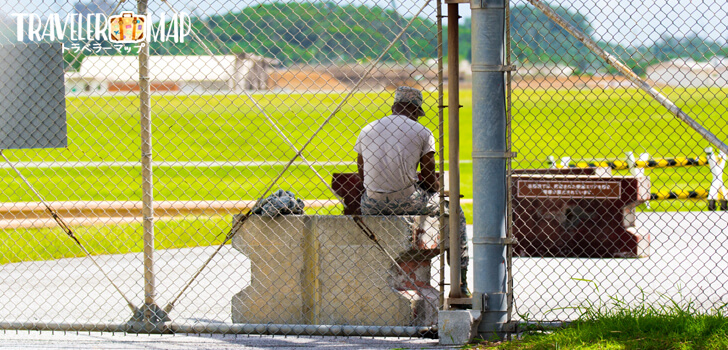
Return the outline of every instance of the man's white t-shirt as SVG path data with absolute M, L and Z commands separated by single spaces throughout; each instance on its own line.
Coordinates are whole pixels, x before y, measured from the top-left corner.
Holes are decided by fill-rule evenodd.
M 365 126 L 360 133 L 354 147 L 355 151 L 363 156 L 364 164 L 364 187 L 369 191 L 384 193 L 390 193 L 404 190 L 417 182 L 417 167 L 422 156 L 430 152 L 435 152 L 435 141 L 432 132 L 421 124 L 403 115 L 391 115 L 373 122 Z

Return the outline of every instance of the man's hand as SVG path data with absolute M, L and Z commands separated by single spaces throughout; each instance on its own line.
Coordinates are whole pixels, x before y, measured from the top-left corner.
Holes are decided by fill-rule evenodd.
M 420 162 L 420 167 L 423 178 L 421 185 L 422 189 L 429 193 L 433 193 L 439 191 L 439 182 L 436 176 L 436 168 L 435 163 L 434 152 L 429 152 L 421 157 Z

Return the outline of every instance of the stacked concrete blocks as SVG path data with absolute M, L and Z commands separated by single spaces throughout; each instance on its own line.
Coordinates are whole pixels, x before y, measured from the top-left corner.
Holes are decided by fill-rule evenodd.
M 273 218 L 254 216 L 247 221 L 233 239 L 233 247 L 250 258 L 252 279 L 249 285 L 232 298 L 232 318 L 234 323 L 337 324 L 385 326 L 428 326 L 437 323 L 438 291 L 430 285 L 431 259 L 439 253 L 438 240 L 438 217 L 372 216 L 362 217 L 362 222 L 374 232 L 386 253 L 381 251 L 371 239 L 361 230 L 350 216 L 320 216 L 290 215 Z

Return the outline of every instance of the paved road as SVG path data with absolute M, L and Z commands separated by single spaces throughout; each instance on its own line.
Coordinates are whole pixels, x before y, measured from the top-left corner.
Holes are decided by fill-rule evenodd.
M 130 335 L 102 333 L 76 333 L 22 332 L 8 331 L 4 333 L 0 332 L 0 349 L 15 349 L 19 350 L 40 349 L 120 349 L 128 350 L 137 349 L 181 350 L 186 349 L 211 349 L 215 350 L 232 349 L 286 349 L 295 350 L 303 348 L 344 349 L 450 349 L 458 347 L 439 347 L 437 340 L 427 339 L 381 338 L 306 337 L 260 336 L 249 336 L 191 335 Z
M 664 213 L 640 213 L 637 217 L 639 227 L 649 231 L 652 237 L 651 254 L 648 258 L 632 259 L 575 259 L 553 258 L 515 258 L 513 270 L 517 311 L 523 315 L 529 314 L 530 318 L 543 320 L 572 319 L 577 315 L 576 307 L 588 302 L 596 304 L 610 303 L 609 296 L 628 303 L 638 303 L 643 299 L 654 302 L 667 303 L 669 298 L 679 301 L 694 301 L 699 308 L 708 309 L 728 302 L 728 212 L 669 212 Z M 586 279 L 594 282 L 579 281 L 574 279 Z
M 4 291 L 0 297 L 0 314 L 7 321 L 86 322 L 123 323 L 129 320 L 131 313 L 125 302 L 88 258 L 73 258 L 48 261 L 28 262 L 3 265 L 0 271 L 0 289 Z M 249 260 L 228 245 L 216 256 L 200 279 L 192 285 L 171 314 L 174 319 L 183 322 L 230 322 L 230 302 L 233 294 L 243 289 L 249 282 Z M 216 247 L 204 247 L 155 251 L 156 265 L 157 299 L 163 302 L 170 301 L 191 276 L 214 251 Z M 137 304 L 143 300 L 143 266 L 141 253 L 97 256 L 97 260 L 128 298 Z
M 613 296 L 628 303 L 639 302 L 643 296 L 650 302 L 666 297 L 694 300 L 697 306 L 707 309 L 717 304 L 728 302 L 728 258 L 728 239 L 725 233 L 728 226 L 728 214 L 721 212 L 686 212 L 682 213 L 640 213 L 637 218 L 640 225 L 651 232 L 653 239 L 651 257 L 639 259 L 604 259 L 514 258 L 514 275 L 517 312 L 533 319 L 573 319 L 576 315 L 575 307 L 587 301 L 597 303 Z M 130 312 L 123 301 L 86 257 L 48 261 L 7 264 L 0 269 L 0 314 L 5 321 L 33 321 L 121 323 L 129 320 Z M 249 263 L 244 256 L 226 246 L 178 304 L 171 316 L 176 322 L 192 324 L 196 322 L 230 322 L 230 299 L 250 282 Z M 161 304 L 170 300 L 215 248 L 203 247 L 157 251 L 157 282 Z M 99 262 L 130 299 L 136 302 L 143 300 L 142 261 L 140 254 L 97 256 Z M 575 280 L 586 279 L 593 283 Z

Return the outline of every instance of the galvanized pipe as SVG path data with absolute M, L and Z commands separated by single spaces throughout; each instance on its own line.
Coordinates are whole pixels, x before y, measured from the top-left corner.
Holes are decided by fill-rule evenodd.
M 389 337 L 414 337 L 429 336 L 437 332 L 437 327 L 413 326 L 362 326 L 340 325 L 313 325 L 291 324 L 242 324 L 208 323 L 183 324 L 171 323 L 165 323 L 143 332 L 127 323 L 71 323 L 49 322 L 0 322 L 0 330 L 56 331 L 77 332 L 113 332 L 165 334 L 183 333 L 192 334 L 241 334 L 264 335 L 300 335 L 323 336 L 366 336 Z
M 449 229 L 449 241 L 450 289 L 449 298 L 462 298 L 459 286 L 461 280 L 459 230 L 460 191 L 459 146 L 459 87 L 458 22 L 459 16 L 457 3 L 448 3 L 448 10 L 448 123 L 449 145 L 449 219 L 448 223 Z
M 144 269 L 144 303 L 148 306 L 155 304 L 154 246 L 154 226 L 152 152 L 152 134 L 149 59 L 150 53 L 148 40 L 145 40 L 139 50 L 139 85 L 141 144 L 142 186 L 142 209 L 144 253 L 143 263 Z M 138 0 L 138 14 L 147 14 L 147 0 Z
M 443 111 L 445 107 L 443 101 L 443 53 L 442 20 L 442 0 L 437 0 L 436 10 L 437 16 L 437 41 L 438 83 L 438 130 L 439 178 L 444 180 L 444 115 Z M 445 219 L 444 215 L 445 211 L 445 191 L 444 181 L 441 181 L 439 189 L 440 195 L 439 208 L 440 212 L 439 223 L 439 245 L 440 250 L 439 263 L 439 281 L 438 285 L 439 293 L 439 304 L 441 310 L 444 306 L 445 298 L 444 288 L 445 284 L 445 246 L 444 242 L 445 232 Z
M 529 0 L 527 1 L 543 12 L 549 18 L 563 28 L 592 51 L 621 73 L 635 85 L 652 97 L 679 119 L 693 129 L 702 137 L 725 153 L 728 153 L 728 146 L 716 136 L 696 121 L 666 97 L 642 79 L 616 57 L 610 54 L 599 46 L 599 45 L 559 15 L 545 3 L 538 0 Z
M 474 220 L 473 253 L 474 279 L 473 308 L 482 311 L 482 318 L 478 330 L 478 336 L 484 339 L 503 338 L 507 319 L 508 304 L 507 298 L 506 249 L 506 161 L 507 153 L 505 101 L 504 54 L 505 0 L 471 0 L 472 17 L 473 126 L 473 160 Z
M 203 333 L 236 334 L 277 335 L 300 335 L 323 336 L 367 336 L 390 337 L 394 336 L 398 337 L 405 336 L 412 337 L 429 335 L 436 331 L 436 327 L 414 326 L 363 326 L 341 325 L 313 325 L 291 324 L 229 324 L 200 323 L 196 324 L 172 324 L 167 328 L 173 333 Z

